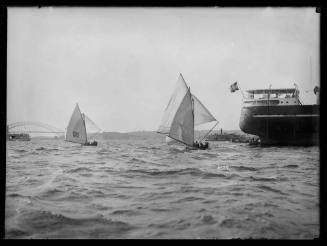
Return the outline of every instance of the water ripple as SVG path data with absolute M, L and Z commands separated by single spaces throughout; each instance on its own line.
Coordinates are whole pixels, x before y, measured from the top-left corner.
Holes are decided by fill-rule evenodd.
M 228 142 L 211 142 L 211 148 L 205 151 L 166 146 L 160 134 L 158 138 L 104 140 L 99 142 L 99 146 L 86 148 L 59 140 L 33 140 L 29 142 L 8 142 L 6 170 L 6 238 L 198 238 L 313 238 L 319 236 L 319 147 L 308 148 L 278 147 L 263 148 Z

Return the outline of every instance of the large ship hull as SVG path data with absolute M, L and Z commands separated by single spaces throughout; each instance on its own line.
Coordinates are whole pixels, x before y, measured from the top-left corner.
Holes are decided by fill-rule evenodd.
M 319 105 L 291 105 L 289 106 L 251 106 L 242 108 L 239 125 L 241 130 L 246 133 L 259 136 L 261 144 L 272 145 L 319 145 Z

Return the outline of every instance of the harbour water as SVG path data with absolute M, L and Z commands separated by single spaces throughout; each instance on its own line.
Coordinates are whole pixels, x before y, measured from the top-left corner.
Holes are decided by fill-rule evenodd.
M 161 136 L 157 138 L 131 138 L 111 140 L 100 140 L 98 147 L 85 147 L 58 139 L 33 139 L 29 142 L 7 142 L 6 183 L 5 238 L 141 238 L 204 238 L 224 239 L 237 238 L 310 239 L 319 237 L 319 147 L 256 147 L 243 143 L 221 142 L 210 142 L 211 148 L 207 150 L 186 150 L 181 147 L 167 146 Z

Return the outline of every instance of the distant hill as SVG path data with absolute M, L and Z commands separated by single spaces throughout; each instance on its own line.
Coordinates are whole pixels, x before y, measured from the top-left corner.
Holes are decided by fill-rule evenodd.
M 161 139 L 165 137 L 165 136 L 154 131 L 136 131 L 132 132 L 123 133 L 117 132 L 104 132 L 100 134 L 97 134 L 97 138 L 105 140 L 110 139 L 157 139 Z M 228 131 L 223 131 L 223 134 L 247 135 L 240 130 L 230 130 Z M 206 130 L 202 130 L 200 131 L 195 131 L 195 136 L 198 137 L 204 136 L 208 131 Z M 216 130 L 211 132 L 210 135 L 216 134 L 220 134 L 220 130 Z
M 101 140 L 120 139 L 162 139 L 166 137 L 162 134 L 160 134 L 155 131 L 134 131 L 132 132 L 128 132 L 124 133 L 118 132 L 104 132 L 96 134 L 95 135 L 95 139 Z M 249 135 L 239 130 L 223 130 L 223 135 L 235 135 L 244 136 Z M 206 135 L 208 131 L 209 130 L 202 130 L 198 131 L 195 131 L 195 136 L 196 138 L 200 138 Z M 64 139 L 64 138 L 63 134 L 62 136 L 50 137 L 42 137 L 44 136 L 32 137 L 34 138 L 38 138 L 42 139 L 45 138 L 49 138 Z M 220 135 L 222 135 L 221 134 L 220 130 L 213 130 L 209 135 L 209 136 Z M 88 135 L 92 138 L 95 134 L 90 134 Z
M 104 132 L 100 134 L 97 135 L 99 138 L 104 140 L 111 139 L 139 139 L 158 138 L 163 138 L 163 135 L 159 134 L 154 131 L 136 131 L 134 132 L 121 133 L 119 132 Z

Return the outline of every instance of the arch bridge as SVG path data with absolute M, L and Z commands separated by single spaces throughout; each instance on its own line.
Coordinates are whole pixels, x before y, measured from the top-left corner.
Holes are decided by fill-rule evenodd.
M 27 122 L 18 122 L 12 123 L 7 125 L 7 133 L 59 133 L 64 133 L 64 130 L 62 130 L 48 124 L 43 123 L 39 122 L 25 121 Z

